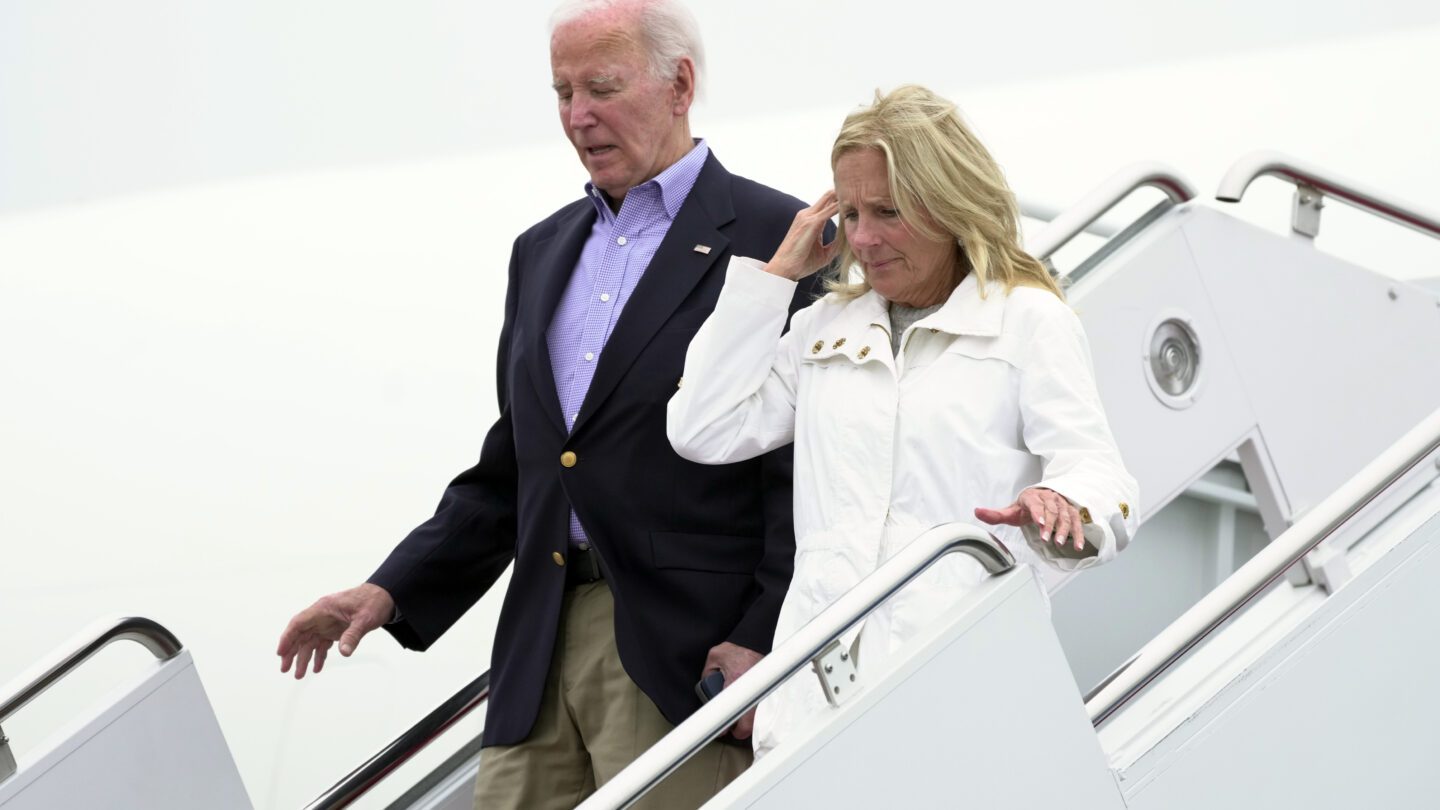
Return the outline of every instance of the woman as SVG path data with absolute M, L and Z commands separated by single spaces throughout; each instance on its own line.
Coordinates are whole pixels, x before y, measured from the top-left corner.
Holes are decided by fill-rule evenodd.
M 831 152 L 835 189 L 797 216 L 784 242 L 768 262 L 734 257 L 716 308 L 689 347 L 682 386 L 669 404 L 668 433 L 680 456 L 714 465 L 746 459 L 794 441 L 796 549 L 794 576 L 779 618 L 775 641 L 782 641 L 920 533 L 940 523 L 985 521 L 1021 561 L 1075 569 L 1112 559 L 1128 542 L 1136 526 L 1136 483 L 1122 465 L 1098 397 L 1082 327 L 1046 269 L 1020 247 L 1017 206 L 998 166 L 948 102 L 923 88 L 909 85 L 848 116 Z M 868 618 L 859 634 L 856 661 L 870 678 L 897 662 L 896 650 L 984 576 L 978 564 L 966 555 L 949 555 Z M 827 704 L 813 680 L 795 677 L 762 704 L 756 718 L 755 749 L 764 754 L 785 734 L 821 720 Z M 781 336 L 795 283 L 838 257 L 839 272 L 826 296 L 795 315 L 790 331 Z M 841 226 L 834 244 L 822 244 L 823 224 L 838 213 Z

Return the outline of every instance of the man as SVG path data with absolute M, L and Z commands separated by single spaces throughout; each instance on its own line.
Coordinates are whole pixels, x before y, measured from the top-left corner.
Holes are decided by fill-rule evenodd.
M 672 0 L 574 3 L 557 14 L 551 41 L 552 74 L 563 126 L 590 178 L 586 195 L 526 231 L 514 243 L 497 367 L 500 416 L 485 439 L 478 464 L 451 482 L 434 516 L 409 535 L 364 585 L 322 598 L 291 621 L 279 644 L 283 671 L 320 671 L 332 641 L 348 657 L 365 634 L 382 625 L 407 648 L 426 649 L 479 598 L 513 560 L 514 570 L 497 628 L 477 804 L 486 807 L 569 807 L 581 800 L 698 707 L 693 685 L 705 674 L 719 669 L 728 685 L 767 653 L 794 559 L 789 451 L 719 468 L 691 464 L 674 455 L 665 435 L 666 403 L 679 384 L 687 345 L 714 305 L 730 255 L 771 256 L 803 202 L 728 173 L 690 133 L 688 118 L 702 55 L 693 19 Z M 749 745 L 713 743 L 646 798 L 651 807 L 698 806 L 749 764 Z M 751 717 L 731 729 L 735 738 L 749 737 Z

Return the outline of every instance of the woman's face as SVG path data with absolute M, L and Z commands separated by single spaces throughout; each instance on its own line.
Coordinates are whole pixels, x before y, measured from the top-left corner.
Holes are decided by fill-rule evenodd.
M 890 193 L 888 173 L 883 153 L 876 149 L 865 149 L 844 153 L 836 163 L 835 184 L 842 227 L 852 251 L 861 264 L 871 287 L 887 300 L 914 307 L 926 307 L 945 301 L 958 282 L 959 253 L 957 243 L 950 238 L 932 239 L 912 229 L 901 220 Z

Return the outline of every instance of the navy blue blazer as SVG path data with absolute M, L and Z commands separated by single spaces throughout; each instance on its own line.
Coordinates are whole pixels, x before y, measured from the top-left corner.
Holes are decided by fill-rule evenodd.
M 709 649 L 724 640 L 767 654 L 792 571 L 794 551 L 790 448 L 737 464 L 707 467 L 678 458 L 666 440 L 666 405 L 678 385 L 688 344 L 716 302 L 731 254 L 769 258 L 804 202 L 725 171 L 712 154 L 616 323 L 571 433 L 566 431 L 553 378 L 545 333 L 597 214 L 588 198 L 572 203 L 526 231 L 514 242 L 497 364 L 498 419 L 485 438 L 478 463 L 449 484 L 434 515 L 405 538 L 369 580 L 392 594 L 404 619 L 386 627 L 404 647 L 425 650 L 486 592 L 513 559 L 514 570 L 496 630 L 484 745 L 513 745 L 527 738 L 537 715 L 558 624 L 565 574 L 552 555 L 568 553 L 568 513 L 573 506 L 599 557 L 615 601 L 615 638 L 624 669 L 672 723 L 679 723 L 699 706 L 693 690 Z M 796 309 L 811 299 L 814 283 L 797 292 Z M 561 454 L 576 455 L 574 466 L 561 466 Z

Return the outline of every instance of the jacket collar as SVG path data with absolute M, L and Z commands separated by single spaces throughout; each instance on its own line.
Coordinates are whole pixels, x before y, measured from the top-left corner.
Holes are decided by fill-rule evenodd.
M 855 362 L 879 362 L 893 369 L 896 361 L 889 347 L 892 327 L 889 315 L 889 302 L 871 289 L 846 305 L 842 311 L 822 329 L 814 331 L 808 338 L 812 343 L 802 349 L 804 358 L 820 362 L 842 354 Z M 915 324 L 914 328 L 926 328 L 955 335 L 994 337 L 1001 334 L 1006 293 L 996 285 L 990 285 L 985 298 L 980 298 L 978 285 L 973 275 L 967 275 L 941 308 Z
M 556 223 L 554 232 L 537 242 L 532 257 L 526 257 L 509 281 L 520 286 L 521 293 L 516 323 L 526 336 L 521 338 L 519 351 L 544 410 L 556 428 L 564 433 L 566 427 L 554 381 L 546 331 L 597 215 L 596 209 L 589 205 L 570 205 Z M 512 262 L 520 258 L 512 253 Z
M 834 322 L 834 328 L 838 331 L 860 333 L 871 327 L 879 327 L 888 335 L 891 329 L 888 301 L 873 290 L 869 290 L 850 304 Z
M 971 273 L 958 286 L 940 309 L 919 321 L 916 325 L 956 335 L 991 337 L 998 336 L 1002 330 L 1006 293 L 996 285 L 989 285 L 986 298 L 980 298 L 978 283 Z M 889 302 L 872 289 L 848 304 L 840 314 L 816 338 L 826 343 L 817 356 L 827 356 L 837 350 L 850 349 L 839 353 L 851 354 L 859 349 L 849 344 L 872 327 L 878 327 L 888 336 L 892 329 L 889 313 Z M 842 337 L 847 338 L 846 342 L 832 349 L 830 344 Z
M 837 315 L 822 328 L 813 330 L 806 338 L 813 342 L 803 348 L 803 356 L 809 360 L 822 361 L 838 355 L 845 356 L 855 362 L 879 362 L 893 368 L 894 360 L 890 348 L 888 302 L 875 291 L 871 290 L 846 304 Z
M 700 171 L 649 265 L 660 272 L 645 271 L 615 325 L 570 433 L 577 433 L 604 402 L 649 341 L 729 247 L 728 226 L 736 217 L 731 191 L 731 176 L 707 147 L 690 155 L 704 155 Z M 599 211 L 594 205 L 578 201 L 561 215 L 552 234 L 538 243 L 519 271 L 537 289 L 522 301 L 520 321 L 530 330 L 523 349 L 530 377 L 544 408 L 557 429 L 566 431 L 554 382 L 546 332 Z M 710 246 L 708 254 L 696 251 L 694 245 Z
M 987 285 L 985 298 L 981 297 L 977 279 L 973 273 L 968 273 L 939 310 L 919 321 L 916 325 L 956 335 L 966 335 L 984 337 L 993 337 L 1001 335 L 1007 292 L 996 284 Z
M 611 394 L 619 382 L 660 329 L 700 281 L 729 249 L 729 226 L 736 218 L 731 189 L 731 176 L 707 148 L 700 172 L 671 225 L 616 323 L 598 363 L 592 380 L 571 431 L 572 435 L 579 433 Z

